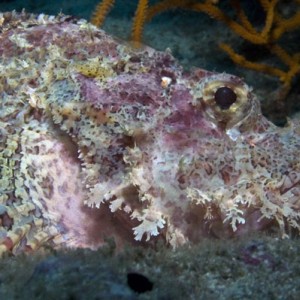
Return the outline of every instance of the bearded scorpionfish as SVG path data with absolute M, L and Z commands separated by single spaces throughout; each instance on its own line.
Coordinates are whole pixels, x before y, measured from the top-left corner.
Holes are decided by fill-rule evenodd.
M 236 76 L 211 72 L 201 69 L 185 72 L 168 51 L 159 52 L 147 47 L 135 49 L 110 37 L 86 21 L 61 15 L 57 17 L 12 12 L 0 14 L 0 93 L 1 97 L 0 116 L 0 252 L 15 254 L 36 249 L 46 243 L 56 247 L 83 247 L 96 248 L 102 245 L 106 237 L 113 236 L 120 247 L 125 243 L 153 243 L 159 239 L 175 248 L 179 245 L 198 242 L 205 236 L 233 236 L 277 225 L 282 236 L 287 236 L 292 228 L 300 231 L 300 121 L 292 121 L 284 128 L 277 128 L 261 114 L 259 102 L 249 86 Z

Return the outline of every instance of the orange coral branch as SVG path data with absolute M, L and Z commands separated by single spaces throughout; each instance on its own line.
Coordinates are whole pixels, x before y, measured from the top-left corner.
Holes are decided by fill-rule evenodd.
M 115 0 L 103 0 L 103 1 L 99 3 L 96 7 L 94 11 L 91 19 L 91 23 L 98 27 L 102 26 L 103 23 L 107 15 L 114 4 Z
M 195 3 L 195 0 L 189 0 L 191 1 L 185 0 L 164 0 L 160 2 L 149 7 L 147 16 L 146 20 L 149 21 L 156 15 L 161 13 L 170 9 L 174 9 L 182 7 L 186 7 L 190 5 Z
M 192 9 L 199 12 L 204 12 L 214 18 L 226 24 L 230 29 L 243 38 L 254 44 L 265 44 L 268 42 L 267 39 L 260 35 L 256 32 L 254 33 L 249 31 L 242 26 L 238 23 L 233 20 L 224 13 L 217 7 L 209 3 L 206 3 L 202 4 L 195 4 L 191 6 Z
M 269 6 L 266 12 L 266 18 L 265 25 L 262 31 L 261 30 L 261 35 L 262 37 L 266 37 L 266 38 L 269 43 L 269 35 L 273 24 L 274 18 L 274 13 L 275 7 L 278 1 L 279 0 L 274 0 L 269 2 Z M 262 0 L 261 3 L 263 2 Z
M 256 34 L 256 30 L 255 29 L 252 25 L 248 19 L 248 18 L 245 13 L 241 8 L 240 4 L 238 0 L 231 0 L 231 4 L 234 9 L 235 9 L 237 16 L 241 23 L 243 27 L 249 31 L 250 32 L 254 34 Z
M 132 40 L 139 43 L 141 41 L 142 37 L 142 33 L 143 29 L 146 19 L 147 12 L 148 6 L 148 0 L 140 0 L 138 4 L 138 6 L 136 10 L 133 22 L 132 36 Z
M 273 31 L 272 36 L 273 34 L 273 39 L 276 40 L 280 38 L 285 32 L 294 30 L 300 26 L 300 11 L 297 11 L 291 18 L 287 19 L 285 19 L 277 15 L 275 19 L 278 24 L 278 25 Z
M 286 52 L 283 48 L 276 44 L 275 44 L 270 47 L 270 51 L 276 55 L 278 57 L 288 66 L 291 68 L 294 66 L 295 62 L 294 58 Z
M 227 53 L 231 59 L 232 60 L 237 64 L 246 68 L 261 72 L 278 77 L 283 78 L 287 75 L 285 72 L 277 68 L 266 65 L 265 64 L 255 63 L 248 60 L 243 56 L 241 55 L 236 53 L 229 45 L 222 43 L 219 45 L 221 49 Z

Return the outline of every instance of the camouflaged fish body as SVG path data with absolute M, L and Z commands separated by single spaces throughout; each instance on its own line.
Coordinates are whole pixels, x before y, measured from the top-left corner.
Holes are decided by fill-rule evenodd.
M 273 223 L 277 223 L 284 237 L 291 227 L 299 230 L 300 202 L 300 122 L 292 120 L 286 128 L 277 128 L 261 115 L 259 103 L 249 87 L 239 78 L 226 74 L 219 74 L 197 69 L 187 75 L 169 53 L 158 52 L 150 48 L 134 49 L 118 42 L 85 21 L 66 17 L 32 16 L 25 13 L 13 13 L 0 14 L 0 53 L 1 57 L 0 74 L 0 164 L 0 251 L 17 253 L 36 249 L 47 242 L 55 246 L 96 248 L 102 244 L 105 237 L 113 235 L 119 245 L 132 241 L 150 241 L 161 238 L 174 247 L 189 242 L 197 242 L 207 235 L 223 236 L 243 233 L 264 228 Z

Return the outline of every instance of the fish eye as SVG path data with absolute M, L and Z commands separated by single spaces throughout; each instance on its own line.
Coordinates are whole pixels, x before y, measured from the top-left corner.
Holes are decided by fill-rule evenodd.
M 239 78 L 235 76 L 223 73 L 224 74 L 216 74 L 202 81 L 198 87 L 200 91 L 200 104 L 204 113 L 217 127 L 226 131 L 238 127 L 243 131 L 249 129 L 254 123 L 260 110 L 257 98 L 252 93 L 252 89 Z
M 229 108 L 232 104 L 236 102 L 237 98 L 237 96 L 234 91 L 230 88 L 225 86 L 226 87 L 221 87 L 217 89 L 214 95 L 214 99 L 216 103 L 220 108 L 224 110 Z

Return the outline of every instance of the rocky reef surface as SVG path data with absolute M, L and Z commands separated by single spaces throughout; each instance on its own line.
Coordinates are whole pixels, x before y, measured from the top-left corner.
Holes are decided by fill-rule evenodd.
M 67 251 L 39 251 L 30 256 L 22 255 L 0 260 L 0 295 L 1 299 L 95 299 L 235 299 L 257 299 L 261 297 L 265 299 L 298 299 L 300 283 L 299 257 L 300 245 L 299 240 L 283 240 L 261 235 L 251 236 L 229 240 L 203 240 L 200 245 L 189 247 L 182 247 L 174 251 L 161 247 L 154 249 L 146 249 L 142 247 L 128 247 L 123 253 L 115 254 L 114 244 L 110 243 L 98 251 L 83 250 Z

